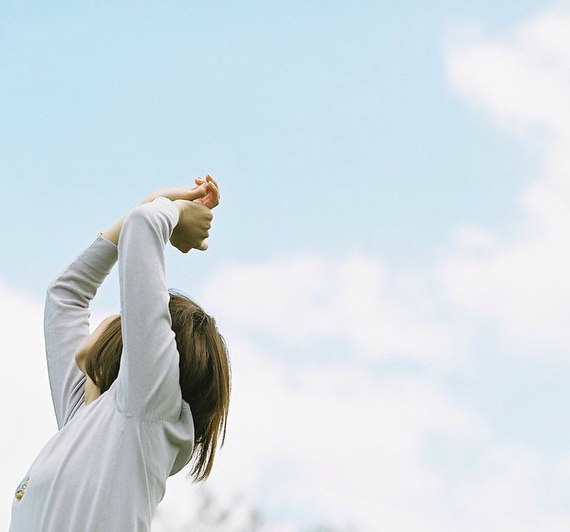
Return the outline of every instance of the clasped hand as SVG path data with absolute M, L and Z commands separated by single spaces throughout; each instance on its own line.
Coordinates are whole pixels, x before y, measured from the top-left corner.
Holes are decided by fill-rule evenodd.
M 159 189 L 148 196 L 141 204 L 152 201 L 157 197 L 167 197 L 175 203 L 180 212 L 179 220 L 170 238 L 171 244 L 183 253 L 187 253 L 191 249 L 207 250 L 209 244 L 204 240 L 208 238 L 213 216 L 211 210 L 219 204 L 220 196 L 217 182 L 208 174 L 205 179 L 195 178 L 196 185 L 191 188 L 169 188 Z

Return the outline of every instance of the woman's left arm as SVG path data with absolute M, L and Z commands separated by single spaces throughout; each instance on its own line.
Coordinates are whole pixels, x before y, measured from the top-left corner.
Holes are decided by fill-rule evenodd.
M 76 363 L 75 355 L 89 335 L 90 302 L 118 259 L 118 250 L 116 246 L 101 238 L 100 232 L 93 241 L 79 253 L 56 275 L 47 288 L 44 309 L 44 334 L 49 382 L 58 428 L 61 429 L 73 416 L 82 402 L 85 377 Z

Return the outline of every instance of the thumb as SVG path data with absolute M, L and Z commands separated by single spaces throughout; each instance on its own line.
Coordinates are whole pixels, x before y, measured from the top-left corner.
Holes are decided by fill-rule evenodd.
M 197 249 L 204 251 L 208 249 L 208 243 L 204 240 Z

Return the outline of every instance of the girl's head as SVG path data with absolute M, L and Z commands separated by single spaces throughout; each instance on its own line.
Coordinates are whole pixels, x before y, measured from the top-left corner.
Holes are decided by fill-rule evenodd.
M 169 289 L 170 297 L 169 308 L 179 354 L 180 385 L 183 399 L 190 404 L 195 430 L 195 445 L 192 457 L 195 461 L 190 475 L 197 481 L 204 481 L 209 475 L 213 465 L 219 434 L 223 434 L 220 446 L 225 442 L 226 425 L 229 406 L 231 383 L 231 370 L 228 350 L 224 339 L 217 329 L 215 320 L 186 295 L 173 289 Z M 119 313 L 105 319 L 91 336 L 76 356 L 79 366 L 102 394 L 107 391 L 118 375 L 122 351 L 121 320 Z

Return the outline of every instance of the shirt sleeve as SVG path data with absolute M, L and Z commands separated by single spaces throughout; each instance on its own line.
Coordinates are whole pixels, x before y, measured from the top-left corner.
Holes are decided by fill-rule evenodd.
M 118 252 L 123 350 L 117 382 L 115 400 L 118 409 L 125 415 L 152 420 L 175 420 L 179 418 L 182 405 L 182 397 L 179 382 L 179 357 L 169 309 L 170 296 L 165 284 L 164 249 L 179 219 L 179 211 L 170 199 L 158 196 L 152 201 L 136 207 L 125 217 L 119 239 Z
M 84 385 L 86 378 L 76 364 L 75 355 L 90 333 L 89 326 L 90 311 L 89 306 L 99 287 L 110 272 L 117 260 L 118 254 L 117 246 L 104 238 L 100 232 L 92 243 L 75 257 L 55 278 L 47 287 L 44 311 L 44 333 L 49 383 L 59 431 L 71 419 L 84 398 Z

